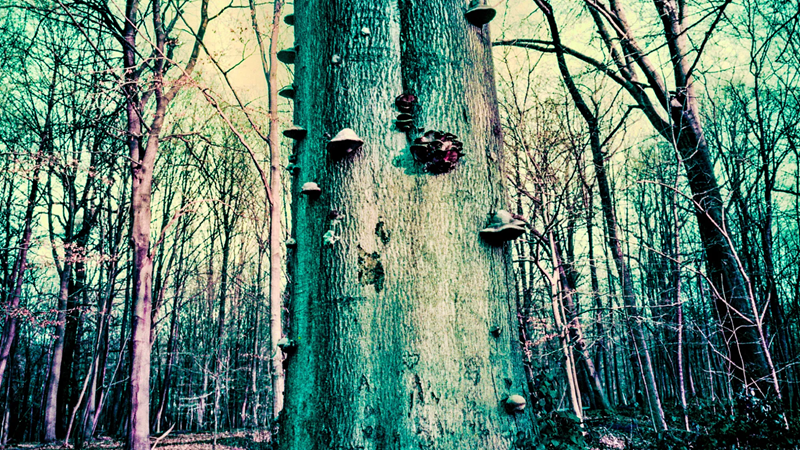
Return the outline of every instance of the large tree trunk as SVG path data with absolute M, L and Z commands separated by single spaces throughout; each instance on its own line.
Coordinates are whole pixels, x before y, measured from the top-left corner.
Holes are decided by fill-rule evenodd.
M 288 357 L 285 412 L 279 445 L 284 449 L 369 448 L 508 449 L 532 432 L 529 410 L 512 417 L 500 407 L 505 395 L 528 395 L 519 350 L 509 244 L 495 249 L 478 237 L 490 212 L 507 208 L 500 169 L 501 143 L 488 32 L 465 21 L 463 1 L 435 0 L 425 2 L 352 0 L 337 2 L 304 2 L 296 5 L 297 80 L 296 123 L 308 129 L 308 136 L 296 147 L 301 171 L 296 184 L 314 180 L 324 189 L 319 199 L 295 196 L 293 211 L 297 248 L 294 266 L 290 337 L 298 343 L 296 353 Z M 464 144 L 465 156 L 452 173 L 431 176 L 415 163 L 409 151 L 410 140 L 394 127 L 394 98 L 405 91 L 418 97 L 415 126 L 454 133 Z M 343 161 L 332 161 L 326 154 L 326 133 L 335 134 L 349 126 L 366 141 L 362 149 Z M 497 338 L 489 332 L 495 325 L 501 330 Z

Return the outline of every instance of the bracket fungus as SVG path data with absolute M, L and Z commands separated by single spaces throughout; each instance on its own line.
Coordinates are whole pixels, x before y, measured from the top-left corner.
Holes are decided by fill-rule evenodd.
M 296 59 L 297 53 L 297 47 L 282 50 L 277 53 L 277 59 L 282 62 L 286 64 L 294 64 Z
M 426 171 L 433 174 L 443 174 L 452 170 L 463 155 L 462 150 L 463 145 L 454 134 L 437 131 L 428 131 L 421 137 L 415 139 L 410 149 L 412 154 L 416 161 L 424 165 Z
M 307 134 L 307 130 L 301 127 L 293 126 L 283 131 L 283 135 L 289 138 L 296 140 L 302 140 Z
M 417 100 L 413 94 L 404 93 L 397 97 L 395 101 L 395 104 L 398 110 L 403 113 L 412 113 L 413 107 Z
M 301 190 L 301 194 L 306 195 L 311 198 L 315 198 L 319 196 L 322 191 L 320 187 L 314 182 L 307 182 L 302 185 Z
M 371 33 L 370 29 L 367 27 L 362 27 L 360 31 L 361 35 L 365 37 L 370 35 Z
M 406 132 L 413 129 L 413 119 L 410 118 L 406 119 L 401 119 L 400 116 L 411 116 L 408 114 L 400 114 L 395 122 L 398 130 Z
M 491 21 L 495 17 L 496 13 L 495 9 L 482 3 L 478 0 L 471 2 L 469 9 L 465 13 L 465 18 L 473 25 L 477 27 L 481 27 Z
M 504 402 L 504 407 L 509 414 L 513 414 L 517 412 L 523 412 L 526 406 L 526 400 L 521 395 L 513 394 L 508 397 Z
M 351 154 L 360 149 L 364 142 L 351 128 L 344 128 L 329 141 L 327 145 L 327 149 L 330 157 L 334 160 L 339 160 Z
M 294 26 L 295 24 L 295 16 L 292 12 L 292 14 L 289 14 L 284 17 L 284 23 L 285 23 L 290 26 Z
M 416 98 L 413 94 L 409 94 L 402 94 L 395 99 L 395 105 L 400 113 L 396 119 L 396 125 L 398 130 L 406 132 L 413 129 L 413 109 L 416 102 Z
M 294 353 L 297 349 L 297 341 L 284 337 L 279 340 L 276 344 L 284 353 L 289 354 Z
M 521 236 L 526 232 L 525 227 L 525 222 L 514 217 L 510 212 L 504 210 L 500 210 L 491 216 L 488 226 L 480 231 L 480 234 L 487 243 L 494 246 L 502 245 L 504 242 L 514 240 Z
M 278 95 L 285 98 L 294 100 L 296 92 L 294 85 L 289 85 L 282 88 L 278 91 Z
M 492 327 L 489 329 L 490 333 L 493 337 L 499 337 L 501 334 L 501 329 L 499 326 L 496 325 Z
M 292 238 L 290 238 L 285 241 L 286 248 L 296 248 L 297 244 L 296 240 Z

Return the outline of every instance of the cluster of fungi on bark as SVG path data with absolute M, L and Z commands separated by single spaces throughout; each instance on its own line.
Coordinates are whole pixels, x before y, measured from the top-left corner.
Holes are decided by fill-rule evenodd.
M 411 147 L 411 153 L 415 160 L 422 165 L 427 172 L 433 174 L 443 174 L 453 170 L 463 154 L 462 149 L 463 145 L 454 134 L 441 131 L 430 130 L 415 139 Z M 416 131 L 414 127 L 413 112 L 417 99 L 413 94 L 403 93 L 394 100 L 399 113 L 395 122 L 398 129 L 405 132 Z
M 463 155 L 462 148 L 463 145 L 454 134 L 448 133 L 441 131 L 428 131 L 422 136 L 415 139 L 411 148 L 411 152 L 415 160 L 423 165 L 425 170 L 432 174 L 443 174 L 452 171 L 460 159 Z

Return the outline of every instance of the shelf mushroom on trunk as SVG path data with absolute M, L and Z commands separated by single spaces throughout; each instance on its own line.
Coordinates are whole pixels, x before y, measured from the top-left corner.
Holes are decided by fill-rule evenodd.
M 316 182 L 307 182 L 302 185 L 300 193 L 306 195 L 310 198 L 318 198 L 322 191 Z
M 492 21 L 496 14 L 496 10 L 490 6 L 483 4 L 480 0 L 476 0 L 471 3 L 469 8 L 465 13 L 465 18 L 473 25 L 477 27 L 481 27 Z
M 294 100 L 295 96 L 295 89 L 294 85 L 289 85 L 284 87 L 279 90 L 278 95 L 285 98 Z
M 297 53 L 297 47 L 293 47 L 295 48 L 290 48 L 282 50 L 277 53 L 277 59 L 282 62 L 286 64 L 294 64 L 296 59 Z
M 504 406 L 507 412 L 511 414 L 524 411 L 526 406 L 526 402 L 525 398 L 517 394 L 513 394 L 508 397 L 504 402 Z
M 300 140 L 304 138 L 307 134 L 307 129 L 297 126 L 293 126 L 283 131 L 284 136 L 296 140 Z
M 499 246 L 508 241 L 514 240 L 526 233 L 525 226 L 525 222 L 516 218 L 509 212 L 505 210 L 500 210 L 492 215 L 488 226 L 480 231 L 481 237 L 489 244 L 495 246 Z
M 344 128 L 331 139 L 328 143 L 327 148 L 329 155 L 332 160 L 339 160 L 355 152 L 362 147 L 364 142 L 351 128 Z

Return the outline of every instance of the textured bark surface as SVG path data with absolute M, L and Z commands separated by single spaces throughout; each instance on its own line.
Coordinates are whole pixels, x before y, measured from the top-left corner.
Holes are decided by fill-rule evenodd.
M 72 252 L 68 248 L 65 254 L 65 262 L 61 277 L 58 300 L 57 321 L 55 332 L 55 339 L 49 369 L 45 396 L 44 419 L 44 442 L 52 442 L 56 440 L 56 433 L 58 406 L 57 396 L 61 375 L 64 350 L 64 344 L 69 281 L 72 273 Z
M 501 141 L 488 32 L 468 24 L 463 16 L 466 2 L 442 0 L 419 2 L 360 1 L 326 2 L 309 0 L 295 3 L 297 57 L 295 123 L 308 129 L 308 136 L 296 146 L 300 172 L 294 183 L 294 229 L 297 245 L 293 265 L 290 337 L 298 343 L 297 353 L 288 357 L 285 410 L 280 445 L 283 449 L 366 448 L 509 449 L 532 430 L 530 414 L 507 415 L 501 404 L 508 394 L 528 395 L 518 346 L 510 246 L 490 247 L 478 237 L 491 211 L 507 208 L 500 168 Z M 412 160 L 409 138 L 395 128 L 394 98 L 405 91 L 418 97 L 415 126 L 453 133 L 464 143 L 465 156 L 452 173 L 431 176 Z M 366 143 L 353 157 L 334 162 L 327 157 L 325 132 L 333 135 L 346 126 L 355 130 Z M 324 190 L 318 199 L 297 195 L 301 183 L 315 180 Z M 501 328 L 498 338 L 489 333 L 494 325 Z

